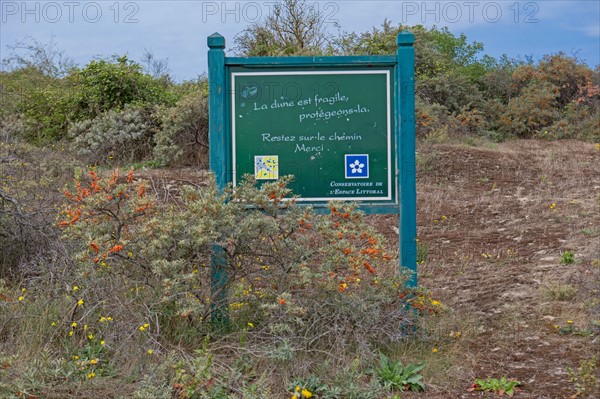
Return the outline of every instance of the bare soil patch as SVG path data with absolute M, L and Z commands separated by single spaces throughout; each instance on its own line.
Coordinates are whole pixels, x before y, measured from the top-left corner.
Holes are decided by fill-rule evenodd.
M 465 328 L 459 341 L 448 349 L 451 353 L 437 353 L 456 359 L 447 371 L 450 383 L 437 385 L 425 395 L 429 398 L 455 398 L 488 397 L 492 394 L 468 393 L 467 389 L 475 378 L 508 376 L 525 383 L 517 398 L 567 398 L 576 393 L 565 369 L 577 369 L 580 360 L 600 356 L 600 338 L 597 331 L 587 336 L 558 333 L 555 325 L 566 326 L 571 319 L 575 328 L 585 329 L 600 316 L 591 304 L 600 294 L 600 270 L 591 263 L 600 257 L 600 152 L 592 144 L 573 141 L 552 142 L 518 141 L 501 144 L 492 149 L 467 147 L 458 145 L 438 145 L 419 149 L 418 182 L 418 238 L 428 249 L 427 261 L 420 268 L 420 285 L 426 287 L 449 308 L 449 315 Z M 559 284 L 572 285 L 577 293 L 567 301 L 548 298 L 548 291 Z M 568 265 L 560 265 L 561 253 L 568 250 L 576 254 L 576 263 Z M 382 225 L 394 222 L 387 216 L 380 219 Z

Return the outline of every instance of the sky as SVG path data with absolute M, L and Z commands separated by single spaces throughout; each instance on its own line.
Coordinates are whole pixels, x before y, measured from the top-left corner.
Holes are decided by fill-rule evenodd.
M 274 1 L 178 1 L 152 0 L 130 1 L 44 1 L 0 0 L 0 58 L 8 57 L 11 51 L 8 47 L 30 36 L 41 42 L 48 42 L 53 36 L 57 46 L 82 66 L 94 58 L 127 54 L 130 59 L 140 61 L 145 52 L 149 51 L 158 59 L 167 59 L 172 76 L 178 81 L 193 79 L 207 70 L 207 36 L 217 32 L 225 36 L 227 55 L 233 55 L 235 35 L 254 22 L 258 22 L 270 12 Z M 532 56 L 536 61 L 544 55 L 561 51 L 576 56 L 593 68 L 600 63 L 600 0 L 542 1 L 371 1 L 365 0 L 331 1 L 326 0 L 312 2 L 323 14 L 327 26 L 332 32 L 343 31 L 360 33 L 381 25 L 386 18 L 395 24 L 447 27 L 456 35 L 464 33 L 469 41 L 478 41 L 484 43 L 485 53 L 495 57 L 505 54 L 513 58 Z

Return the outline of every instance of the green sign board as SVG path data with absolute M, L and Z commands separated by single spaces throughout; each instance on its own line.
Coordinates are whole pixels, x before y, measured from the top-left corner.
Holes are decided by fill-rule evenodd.
M 246 174 L 252 175 L 259 181 L 275 180 L 284 175 L 294 175 L 294 180 L 290 186 L 294 192 L 300 194 L 298 201 L 313 202 L 333 200 L 396 201 L 395 172 L 395 149 L 392 94 L 393 86 L 393 70 L 388 68 L 288 71 L 253 71 L 246 68 L 237 68 L 231 71 L 231 126 L 232 180 L 235 185 Z
M 225 57 L 225 38 L 216 33 L 208 37 L 209 85 L 209 123 L 210 167 L 220 188 L 238 184 L 245 175 L 254 176 L 258 183 L 276 180 L 283 176 L 293 175 L 294 179 L 290 186 L 300 203 L 312 205 L 321 211 L 327 212 L 326 202 L 332 200 L 357 201 L 361 210 L 370 213 L 398 214 L 400 267 L 412 271 L 408 286 L 417 286 L 416 259 L 415 97 L 414 76 L 414 36 L 409 32 L 400 32 L 397 37 L 397 52 L 393 55 L 357 56 Z M 213 286 L 222 287 L 226 280 L 221 253 L 216 249 L 213 264 Z

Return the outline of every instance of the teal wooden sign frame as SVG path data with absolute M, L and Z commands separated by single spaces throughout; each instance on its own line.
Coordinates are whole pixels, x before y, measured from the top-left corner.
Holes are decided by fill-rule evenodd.
M 244 173 L 254 174 L 258 181 L 276 179 L 280 176 L 291 174 L 295 177 L 291 187 L 300 197 L 299 202 L 312 205 L 316 210 L 324 211 L 329 200 L 358 201 L 360 209 L 367 213 L 399 214 L 399 247 L 400 267 L 411 272 L 407 287 L 417 287 L 416 241 L 415 98 L 414 63 L 414 34 L 405 31 L 397 34 L 397 55 L 383 56 L 355 56 L 225 57 L 225 38 L 217 33 L 208 37 L 209 121 L 210 167 L 220 188 L 237 183 Z M 213 274 L 213 287 L 225 285 L 226 277 L 216 249 Z

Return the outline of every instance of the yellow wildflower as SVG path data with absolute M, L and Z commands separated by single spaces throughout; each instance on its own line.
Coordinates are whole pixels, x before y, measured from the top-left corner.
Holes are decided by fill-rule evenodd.
M 77 303 L 78 306 L 82 306 L 84 304 L 84 300 L 83 299 L 79 299 Z
M 250 322 L 247 323 L 248 327 L 253 328 L 254 326 L 254 324 Z
M 88 334 L 88 339 L 91 340 L 94 338 L 93 334 L 89 333 L 91 334 Z
M 437 353 L 438 351 L 438 349 L 437 348 L 433 348 L 432 351 L 433 353 Z
M 92 372 L 88 374 L 87 377 L 89 379 L 91 379 L 95 377 L 97 375 L 93 372 Z
M 100 345 L 104 346 L 105 345 L 105 341 L 103 340 L 101 340 L 100 343 Z
M 73 328 L 77 327 L 77 322 L 72 322 L 71 325 L 72 329 Z
M 98 363 L 97 359 L 92 359 L 91 361 L 90 359 L 90 364 L 95 365 Z
M 311 398 L 313 396 L 312 393 L 305 388 L 304 390 L 303 388 L 301 392 L 303 397 L 307 398 Z
M 18 301 L 23 301 L 24 300 L 24 296 L 19 296 L 18 299 Z
M 459 338 L 461 337 L 462 333 L 459 331 L 451 331 L 450 333 L 450 337 Z
M 75 291 L 79 290 L 79 287 L 75 285 L 75 286 L 72 287 L 72 290 Z
M 568 325 L 573 324 L 573 320 L 567 320 L 567 324 L 570 324 Z
M 74 332 L 72 331 L 70 331 L 69 334 L 69 336 L 73 336 Z
M 147 353 L 150 355 L 154 354 L 153 353 L 153 350 L 152 349 L 148 349 Z

